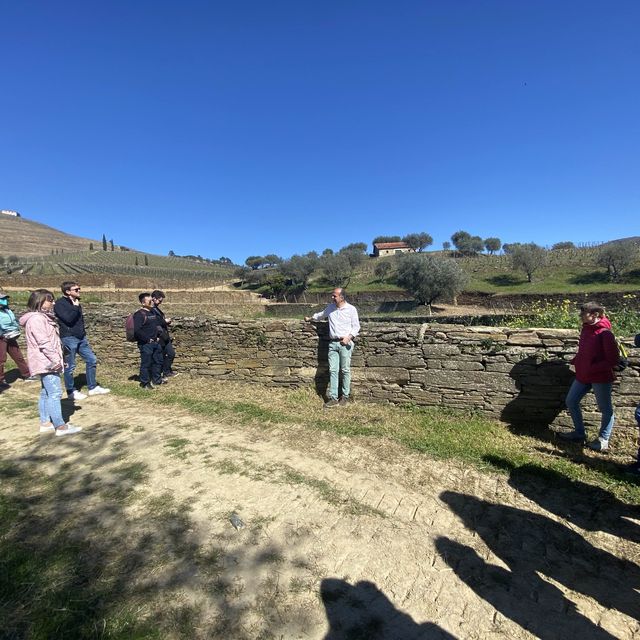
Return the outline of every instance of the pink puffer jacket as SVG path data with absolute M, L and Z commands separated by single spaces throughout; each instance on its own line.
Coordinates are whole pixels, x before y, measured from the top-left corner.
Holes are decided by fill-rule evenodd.
M 58 326 L 55 317 L 41 312 L 28 312 L 20 317 L 20 324 L 24 327 L 27 346 L 27 358 L 30 374 L 35 375 L 61 372 L 63 368 L 63 355 Z

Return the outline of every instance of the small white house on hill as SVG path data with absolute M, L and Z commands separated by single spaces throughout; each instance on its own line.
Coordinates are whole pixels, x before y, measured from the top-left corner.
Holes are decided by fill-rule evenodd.
M 415 250 L 410 247 L 404 242 L 400 241 L 396 242 L 387 242 L 375 243 L 373 246 L 373 253 L 374 257 L 379 257 L 403 253 L 415 252 Z
M 0 214 L 2 214 L 11 216 L 16 217 L 21 217 L 19 213 L 17 211 L 9 210 L 2 209 L 1 211 L 0 209 Z

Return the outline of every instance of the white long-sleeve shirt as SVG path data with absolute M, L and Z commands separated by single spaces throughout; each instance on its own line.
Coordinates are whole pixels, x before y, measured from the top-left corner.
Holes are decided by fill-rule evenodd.
M 324 310 L 313 315 L 312 318 L 317 321 L 327 318 L 329 323 L 329 333 L 331 339 L 339 339 L 344 337 L 350 335 L 354 338 L 359 334 L 360 328 L 358 313 L 355 307 L 346 302 L 343 306 L 339 307 L 334 303 L 329 304 Z

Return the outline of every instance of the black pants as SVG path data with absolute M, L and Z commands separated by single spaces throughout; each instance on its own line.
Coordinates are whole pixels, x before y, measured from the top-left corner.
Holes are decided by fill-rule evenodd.
M 142 384 L 147 384 L 151 382 L 158 385 L 161 381 L 163 361 L 163 353 L 162 348 L 157 341 L 152 343 L 139 343 L 138 347 L 140 351 L 141 360 L 140 365 L 140 374 L 139 379 Z
M 162 346 L 163 355 L 163 359 L 162 374 L 168 374 L 172 373 L 172 367 L 174 359 L 176 354 L 175 349 L 172 342 L 170 341 Z

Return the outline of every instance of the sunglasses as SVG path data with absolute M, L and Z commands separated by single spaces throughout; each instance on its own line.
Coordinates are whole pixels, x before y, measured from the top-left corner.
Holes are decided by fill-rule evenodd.
M 68 290 L 72 291 L 76 291 L 77 292 L 81 290 L 81 287 L 75 287 Z

